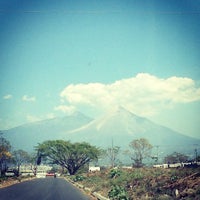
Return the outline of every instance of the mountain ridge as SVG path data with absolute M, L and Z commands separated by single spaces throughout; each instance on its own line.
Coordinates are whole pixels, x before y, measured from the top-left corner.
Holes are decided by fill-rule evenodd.
M 10 129 L 1 131 L 2 132 L 4 137 L 10 141 L 12 146 L 15 148 L 23 148 L 30 151 L 35 145 L 46 140 L 60 139 L 64 139 L 64 136 L 65 132 L 71 129 L 74 129 L 88 123 L 89 122 L 93 119 L 79 112 L 77 112 L 70 115 L 66 115 L 65 117 L 61 117 L 50 119 L 43 120 L 31 123 L 24 124 Z
M 88 142 L 93 145 L 103 148 L 107 148 L 111 146 L 111 141 L 114 140 L 114 145 L 126 148 L 133 139 L 146 138 L 154 146 L 174 146 L 169 149 L 179 151 L 178 146 L 182 146 L 182 149 L 187 148 L 197 143 L 200 143 L 199 139 L 181 134 L 167 127 L 159 125 L 146 118 L 138 116 L 131 112 L 121 107 L 119 107 L 96 119 L 93 119 L 79 112 L 75 114 L 67 116 L 63 118 L 59 118 L 37 122 L 5 131 L 3 131 L 5 136 L 15 148 L 23 148 L 26 150 L 46 140 L 60 139 L 67 140 L 74 142 Z
M 148 139 L 150 143 L 154 146 L 170 146 L 171 151 L 178 150 L 177 146 L 181 146 L 187 149 L 195 143 L 200 141 L 199 139 L 184 135 L 169 128 L 155 123 L 148 119 L 143 117 L 140 117 L 129 111 L 123 108 L 120 108 L 105 115 L 97 119 L 95 119 L 89 123 L 77 129 L 69 131 L 66 135 L 66 138 L 71 140 L 75 142 L 76 141 L 87 141 L 90 143 L 97 145 L 102 146 L 106 148 L 111 146 L 111 142 L 114 138 L 115 145 L 124 147 L 124 146 L 128 147 L 129 143 L 134 139 L 144 138 Z

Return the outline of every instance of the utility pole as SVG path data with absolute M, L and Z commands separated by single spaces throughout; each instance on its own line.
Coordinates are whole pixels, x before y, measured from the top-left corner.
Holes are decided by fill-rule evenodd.
M 157 158 L 156 162 L 158 162 L 158 151 L 159 145 L 156 146 L 157 151 L 156 149 L 157 153 L 156 157 L 157 155 Z
M 197 159 L 198 155 L 197 156 L 198 152 L 197 154 L 197 148 L 193 151 L 195 151 L 195 160 L 197 163 Z
M 195 160 L 197 163 L 198 155 L 198 148 L 199 144 L 195 144 L 193 145 L 197 147 L 194 149 L 194 155 L 195 153 L 194 157 L 195 155 Z
M 156 147 L 156 149 L 155 156 L 150 157 L 155 161 L 156 165 L 158 162 L 158 151 L 159 145 L 154 146 Z
M 113 137 L 112 139 L 112 143 L 111 152 L 111 156 L 112 168 L 114 168 L 114 150 L 113 141 Z

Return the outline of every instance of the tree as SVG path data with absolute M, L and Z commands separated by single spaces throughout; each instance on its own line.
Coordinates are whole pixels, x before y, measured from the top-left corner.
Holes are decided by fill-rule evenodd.
M 73 175 L 81 168 L 86 164 L 87 164 L 93 160 L 96 160 L 100 154 L 100 150 L 94 146 L 92 146 L 89 144 L 84 142 L 82 143 L 71 143 L 70 141 L 56 140 L 50 140 L 42 143 L 37 146 L 38 156 L 45 157 L 53 164 L 56 164 L 67 169 L 70 175 Z
M 26 151 L 19 149 L 21 150 L 17 150 L 13 152 L 13 160 L 16 165 L 17 165 L 17 170 L 19 174 L 20 171 L 20 167 L 22 164 L 30 161 L 30 157 L 28 153 Z
M 148 142 L 148 140 L 144 138 L 139 138 L 141 139 L 136 139 L 132 141 L 129 145 L 132 150 L 131 157 L 132 160 L 134 161 L 133 166 L 137 167 L 141 167 L 145 164 L 143 164 L 143 159 L 145 159 L 149 157 L 150 157 L 151 153 L 151 149 L 154 147 Z
M 11 157 L 11 152 L 10 154 L 11 147 L 10 142 L 3 137 L 1 133 L 0 134 L 0 177 L 2 173 L 4 173 L 7 167 L 6 164 L 8 159 L 9 160 Z
M 184 162 L 188 160 L 188 156 L 177 152 L 175 152 L 171 154 L 166 156 L 164 159 L 164 162 L 167 163 L 179 163 Z
M 39 156 L 38 152 L 34 152 L 30 154 L 29 155 L 29 164 L 31 165 L 31 169 L 34 174 L 35 175 L 36 175 L 37 167 L 37 165 L 39 165 L 41 160 L 41 156 Z
M 108 157 L 110 161 L 112 167 L 115 167 L 117 161 L 117 157 L 119 153 L 120 147 L 119 146 L 115 146 L 111 148 L 109 148 L 107 149 L 106 154 Z

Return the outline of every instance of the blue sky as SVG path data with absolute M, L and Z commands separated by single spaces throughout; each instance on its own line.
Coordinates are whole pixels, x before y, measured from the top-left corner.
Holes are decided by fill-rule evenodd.
M 199 137 L 200 123 L 199 115 L 200 111 L 200 66 L 199 62 L 200 54 L 200 0 L 114 0 L 100 1 L 94 0 L 76 1 L 62 0 L 58 1 L 48 0 L 39 1 L 5 0 L 0 0 L 0 74 L 0 129 L 6 129 L 37 120 L 61 116 L 77 110 L 93 117 L 97 117 L 108 110 L 113 106 L 122 106 L 137 114 L 148 118 L 188 135 Z

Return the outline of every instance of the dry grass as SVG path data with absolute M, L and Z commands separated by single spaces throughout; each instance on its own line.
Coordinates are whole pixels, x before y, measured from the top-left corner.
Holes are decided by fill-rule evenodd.
M 94 191 L 98 192 L 105 196 L 107 196 L 110 190 L 113 185 L 117 185 L 123 187 L 127 192 L 129 199 L 135 199 L 133 200 L 142 199 L 150 199 L 154 200 L 158 199 L 169 199 L 186 199 L 188 200 L 193 199 L 197 200 L 200 199 L 200 172 L 199 168 L 194 169 L 184 168 L 175 169 L 147 168 L 135 168 L 127 170 L 123 169 L 118 169 L 118 172 L 116 176 L 111 176 L 111 170 L 104 170 L 99 172 L 82 174 L 83 178 L 82 183 L 85 187 L 90 187 Z

